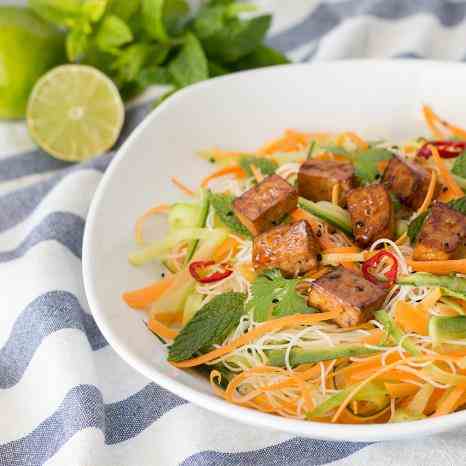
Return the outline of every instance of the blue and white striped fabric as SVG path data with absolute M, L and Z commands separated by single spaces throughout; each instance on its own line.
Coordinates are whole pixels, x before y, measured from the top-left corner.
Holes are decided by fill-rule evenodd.
M 107 154 L 85 164 L 71 165 L 54 160 L 33 146 L 22 123 L 0 124 L 0 465 L 108 466 L 307 465 L 440 465 L 466 464 L 466 430 L 415 442 L 399 442 L 395 444 L 359 444 L 316 441 L 244 426 L 207 412 L 171 394 L 132 370 L 111 349 L 97 328 L 89 310 L 83 290 L 80 261 L 83 229 L 90 200 L 113 154 Z M 358 57 L 411 57 L 462 60 L 466 58 L 466 2 L 431 0 L 351 0 L 333 1 L 295 0 L 262 0 L 257 3 L 276 14 L 270 43 L 286 52 L 296 61 Z M 142 103 L 129 110 L 123 140 L 149 110 L 150 105 Z

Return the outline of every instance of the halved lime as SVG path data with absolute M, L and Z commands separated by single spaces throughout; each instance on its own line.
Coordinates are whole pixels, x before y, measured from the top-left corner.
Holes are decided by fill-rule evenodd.
M 83 161 L 96 156 L 111 148 L 117 139 L 124 121 L 124 106 L 118 90 L 112 81 L 101 72 L 93 67 L 82 65 L 64 65 L 53 69 L 43 76 L 35 85 L 29 99 L 27 109 L 27 121 L 30 134 L 40 147 L 55 157 L 67 161 Z

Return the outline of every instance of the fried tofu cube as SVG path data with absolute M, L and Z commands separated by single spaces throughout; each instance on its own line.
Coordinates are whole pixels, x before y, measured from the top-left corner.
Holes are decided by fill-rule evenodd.
M 366 247 L 376 240 L 382 238 L 393 238 L 395 222 L 392 201 L 389 193 L 382 184 L 373 184 L 368 186 L 357 188 L 350 191 L 347 196 L 347 207 L 351 218 L 353 233 L 357 244 L 362 247 Z
M 389 162 L 383 174 L 383 182 L 387 189 L 395 194 L 403 204 L 412 209 L 417 210 L 422 204 L 427 193 L 431 178 L 431 174 L 421 166 L 412 162 L 404 162 L 395 156 Z M 439 191 L 441 185 L 437 185 L 434 192 L 434 199 Z
M 302 164 L 298 173 L 298 192 L 300 196 L 313 201 L 331 201 L 333 187 L 338 184 L 340 185 L 340 201 L 343 202 L 349 190 L 353 188 L 355 184 L 354 177 L 354 169 L 351 163 L 342 161 L 326 160 L 308 160 Z
M 310 226 L 306 220 L 301 220 L 291 224 L 280 225 L 265 232 L 254 238 L 252 255 L 253 265 L 256 271 L 260 271 L 272 268 L 278 268 L 285 277 L 294 277 L 307 272 L 316 270 L 318 267 L 318 255 L 320 251 L 317 241 L 313 234 Z
M 441 260 L 446 260 L 459 257 L 464 253 L 464 245 L 466 237 L 466 216 L 444 204 L 440 202 L 435 202 L 431 208 L 431 212 L 421 229 L 417 241 L 413 254 L 413 259 L 422 261 Z
M 339 316 L 334 321 L 341 327 L 348 327 L 360 324 L 369 320 L 372 316 L 372 312 L 380 309 L 388 292 L 380 287 L 372 283 L 357 273 L 340 266 L 312 282 L 308 297 L 308 305 L 316 307 L 322 311 L 329 311 L 336 310 L 340 312 Z
M 281 177 L 275 174 L 265 178 L 264 180 L 235 199 L 233 203 L 233 209 L 235 214 L 244 226 L 255 236 L 267 230 L 276 224 L 287 214 L 296 209 L 298 200 L 298 195 L 295 189 L 286 181 Z

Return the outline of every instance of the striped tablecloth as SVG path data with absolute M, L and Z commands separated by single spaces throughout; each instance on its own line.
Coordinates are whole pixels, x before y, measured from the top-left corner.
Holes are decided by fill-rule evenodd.
M 82 165 L 70 165 L 53 159 L 33 146 L 22 123 L 0 124 L 0 465 L 98 466 L 317 465 L 331 463 L 335 465 L 458 465 L 466 463 L 466 429 L 416 442 L 365 444 L 316 441 L 241 425 L 203 410 L 177 397 L 141 376 L 120 359 L 101 335 L 90 313 L 84 294 L 81 273 L 81 252 L 84 223 L 91 198 L 112 156 L 112 152 Z M 275 21 L 269 42 L 287 53 L 294 61 L 325 60 L 358 57 L 408 57 L 462 60 L 466 57 L 466 2 L 431 0 L 353 0 L 333 1 L 295 0 L 264 0 L 257 2 L 275 13 Z M 128 110 L 122 141 L 148 112 L 151 105 L 143 102 Z

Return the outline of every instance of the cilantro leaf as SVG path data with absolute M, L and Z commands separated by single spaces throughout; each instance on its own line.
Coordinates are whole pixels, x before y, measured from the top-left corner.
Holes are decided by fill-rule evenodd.
M 215 33 L 201 40 L 208 56 L 221 62 L 229 63 L 235 62 L 252 52 L 262 43 L 271 23 L 271 15 L 263 15 L 247 20 L 241 20 L 235 17 L 226 20 L 223 27 Z
M 178 55 L 171 61 L 168 68 L 175 82 L 181 87 L 187 86 L 203 80 L 208 79 L 209 75 L 207 59 L 199 41 L 193 34 L 188 33 L 184 44 Z
M 239 162 L 239 166 L 243 169 L 247 176 L 253 176 L 253 173 L 251 169 L 251 165 L 255 165 L 262 173 L 265 177 L 269 175 L 274 174 L 278 167 L 278 164 L 273 160 L 262 157 L 258 157 L 250 155 L 241 155 Z
M 455 160 L 455 161 L 451 170 L 453 174 L 457 175 L 461 177 L 466 178 L 466 151 L 463 151 Z
M 376 180 L 378 173 L 378 168 L 377 166 L 378 162 L 391 159 L 393 155 L 389 150 L 381 148 L 370 148 L 357 154 L 356 155 L 354 163 L 356 176 L 358 177 L 361 183 L 366 184 L 370 183 Z
M 237 326 L 245 310 L 244 306 L 246 295 L 242 293 L 234 292 L 227 292 L 216 296 L 201 308 L 180 332 L 169 349 L 169 354 L 168 359 L 171 361 L 182 361 L 190 358 L 197 353 L 203 353 L 208 351 L 213 345 L 222 343 L 226 338 Z
M 101 50 L 112 53 L 118 52 L 119 47 L 132 41 L 133 37 L 132 32 L 125 22 L 118 17 L 113 15 L 109 15 L 104 18 L 100 26 L 96 36 L 96 41 L 97 45 Z
M 259 322 L 267 321 L 271 308 L 273 316 L 283 316 L 301 313 L 306 313 L 315 312 L 314 308 L 307 306 L 305 298 L 296 291 L 296 285 L 301 281 L 298 279 L 287 279 L 283 277 L 280 271 L 275 269 L 262 273 L 251 286 L 251 298 L 246 304 L 247 309 L 254 312 L 254 319 Z
M 227 194 L 223 194 L 210 192 L 210 202 L 215 211 L 215 212 L 222 222 L 235 233 L 247 238 L 251 238 L 251 235 L 249 231 L 238 219 L 234 213 L 233 208 L 233 202 L 235 198 L 234 196 Z

